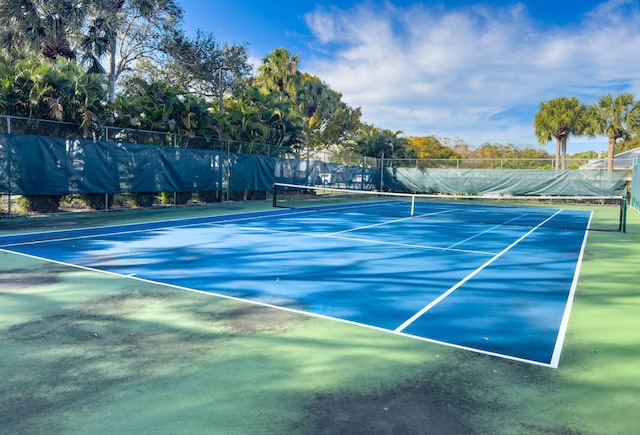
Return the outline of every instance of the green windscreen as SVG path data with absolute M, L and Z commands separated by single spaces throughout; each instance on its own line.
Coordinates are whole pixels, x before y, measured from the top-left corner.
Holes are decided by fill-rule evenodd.
M 627 191 L 626 173 L 585 170 L 481 169 L 440 169 L 391 167 L 382 159 L 335 156 L 321 160 L 291 155 L 286 158 L 187 148 L 29 135 L 0 134 L 0 195 L 48 195 L 220 191 L 269 191 L 274 183 L 280 183 L 356 190 L 435 194 L 497 195 L 504 196 L 624 196 Z M 636 185 L 636 205 L 639 190 Z

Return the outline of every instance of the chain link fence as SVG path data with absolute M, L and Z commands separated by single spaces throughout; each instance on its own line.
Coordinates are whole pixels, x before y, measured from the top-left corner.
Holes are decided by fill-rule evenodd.
M 472 158 L 448 159 L 385 159 L 385 166 L 390 167 L 396 167 L 426 169 L 523 169 L 556 170 L 556 161 L 554 156 L 547 158 L 534 158 L 530 159 L 514 158 L 490 158 L 476 159 Z M 567 169 L 581 169 L 587 164 L 592 163 L 592 159 L 567 159 L 566 162 Z M 606 160 L 605 164 L 589 169 L 600 170 L 606 170 Z
M 84 129 L 76 124 L 45 120 L 8 116 L 0 116 L 0 133 L 37 135 L 59 137 L 69 139 L 86 139 L 90 140 L 162 146 L 238 153 L 243 154 L 257 154 L 275 157 L 300 156 L 300 149 L 267 144 L 210 138 L 173 133 L 169 133 L 135 129 L 129 129 L 105 126 L 94 129 Z
M 385 175 L 400 169 L 488 169 L 495 170 L 528 169 L 546 170 L 555 169 L 555 159 L 383 159 L 319 151 L 313 151 L 308 155 L 302 150 L 266 144 L 233 141 L 177 134 L 111 127 L 101 127 L 94 130 L 84 130 L 75 124 L 0 115 L 0 134 L 47 136 L 82 142 L 147 145 L 177 150 L 199 150 L 218 154 L 210 170 L 219 175 L 219 182 L 213 190 L 194 189 L 167 191 L 150 188 L 145 191 L 121 191 L 117 188 L 103 189 L 98 193 L 76 192 L 72 188 L 54 196 L 50 193 L 22 195 L 12 183 L 17 163 L 12 163 L 10 147 L 0 145 L 0 217 L 96 210 L 133 209 L 143 207 L 170 207 L 179 205 L 204 204 L 232 200 L 268 199 L 272 181 L 308 185 L 365 190 L 384 190 L 390 188 Z M 56 164 L 61 172 L 83 164 L 83 158 L 71 158 L 69 148 L 74 146 L 67 143 L 67 153 L 61 158 L 41 155 L 32 157 Z M 567 161 L 567 168 L 579 169 L 589 162 L 585 159 Z M 267 158 L 246 165 L 241 156 L 259 156 Z M 64 181 L 70 185 L 82 181 L 84 174 L 75 175 Z M 36 180 L 44 175 L 36 170 L 22 176 Z

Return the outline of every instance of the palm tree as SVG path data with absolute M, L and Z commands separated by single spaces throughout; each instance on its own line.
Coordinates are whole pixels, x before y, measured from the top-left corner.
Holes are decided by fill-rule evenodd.
M 42 62 L 32 59 L 19 61 L 9 66 L 5 65 L 8 80 L 3 83 L 4 92 L 10 106 L 6 108 L 6 112 L 12 115 L 76 123 L 82 126 L 85 130 L 90 129 L 102 123 L 106 115 L 104 79 L 102 75 L 85 73 L 74 60 L 59 59 L 56 63 Z
M 238 98 L 230 101 L 226 114 L 227 126 L 228 130 L 224 136 L 236 141 L 251 142 L 257 142 L 265 144 L 270 133 L 270 129 L 264 124 L 260 108 L 255 106 L 251 101 Z
M 534 117 L 534 127 L 539 143 L 544 144 L 556 138 L 556 170 L 560 165 L 560 156 L 562 153 L 562 159 L 561 161 L 562 169 L 566 169 L 566 157 L 567 153 L 566 146 L 567 141 L 570 135 L 579 135 L 584 133 L 586 126 L 586 122 L 587 106 L 579 102 L 577 98 L 560 97 L 540 104 L 540 108 Z
M 24 56 L 25 48 L 34 53 L 38 53 L 47 59 L 55 61 L 59 58 L 76 59 L 76 53 L 72 48 L 74 35 L 81 33 L 82 26 L 91 10 L 93 0 L 61 1 L 39 0 L 1 0 L 0 5 L 0 17 L 5 25 L 0 33 L 0 40 L 3 46 L 10 54 Z
M 590 108 L 589 115 L 589 124 L 587 133 L 593 136 L 600 135 L 604 135 L 608 137 L 608 143 L 607 170 L 613 172 L 613 163 L 616 141 L 619 139 L 629 139 L 632 133 L 640 131 L 640 102 L 636 101 L 633 93 L 621 93 L 616 95 L 608 94 L 604 96 Z
M 0 0 L 0 17 L 5 25 L 0 32 L 0 45 L 16 59 L 31 57 L 36 53 L 53 62 L 60 58 L 77 59 L 87 65 L 87 72 L 100 73 L 108 72 L 108 100 L 111 104 L 115 99 L 116 81 L 139 60 L 151 57 L 157 52 L 165 36 L 172 33 L 182 17 L 182 10 L 174 0 L 77 0 L 73 1 L 29 0 Z M 101 59 L 108 56 L 108 69 L 101 66 Z
M 295 99 L 300 83 L 300 75 L 297 69 L 298 64 L 300 60 L 297 55 L 290 55 L 286 49 L 282 48 L 276 48 L 267 56 L 262 59 L 263 64 L 258 67 L 258 75 L 256 79 L 256 84 L 266 93 L 277 92 L 281 99 Z
M 264 94 L 257 87 L 247 87 L 239 90 L 238 95 L 229 99 L 227 105 L 231 113 L 227 118 L 230 123 L 236 123 L 235 119 L 240 112 L 246 112 L 249 107 L 255 110 L 255 120 L 266 126 L 264 142 L 279 147 L 291 147 L 300 143 L 303 130 L 300 119 L 292 110 L 292 105 L 289 101 L 281 99 L 279 95 L 275 93 Z
M 105 97 L 106 83 L 103 75 L 84 72 L 76 62 L 61 59 L 48 68 L 49 74 L 45 76 L 49 85 L 58 96 L 56 98 L 65 114 L 63 118 L 67 121 L 80 124 L 81 128 L 86 132 L 94 131 L 102 125 L 106 119 L 106 110 Z

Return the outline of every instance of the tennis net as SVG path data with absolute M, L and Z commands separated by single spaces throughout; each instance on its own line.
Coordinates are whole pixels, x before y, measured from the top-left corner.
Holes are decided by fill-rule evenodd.
M 276 183 L 273 187 L 273 207 L 304 209 L 322 212 L 360 213 L 402 218 L 407 217 L 446 221 L 501 225 L 511 225 L 533 227 L 540 225 L 546 228 L 606 231 L 625 231 L 626 209 L 626 201 L 624 197 L 608 196 L 495 196 L 413 194 L 355 190 L 336 188 L 304 186 L 290 184 Z

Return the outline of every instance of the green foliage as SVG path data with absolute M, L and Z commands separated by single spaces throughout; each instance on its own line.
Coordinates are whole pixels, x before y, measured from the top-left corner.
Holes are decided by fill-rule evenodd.
M 337 108 L 338 102 L 336 98 L 337 94 L 332 92 L 330 88 L 315 76 L 305 74 L 301 76 L 301 84 L 296 95 L 296 112 L 302 119 L 304 123 L 305 142 L 307 151 L 309 151 L 312 132 L 323 129 L 326 120 L 330 119 Z
M 103 75 L 87 73 L 83 72 L 75 61 L 61 59 L 54 63 L 31 60 L 22 60 L 15 63 L 8 62 L 6 58 L 1 58 L 0 62 L 3 73 L 1 94 L 3 102 L 0 106 L 3 114 L 76 123 L 85 129 L 91 129 L 104 123 L 106 119 L 106 107 L 104 103 L 105 89 L 105 79 Z
M 133 80 L 129 82 L 125 93 L 119 95 L 111 106 L 115 117 L 113 121 L 114 125 L 126 128 L 135 128 L 163 132 L 168 132 L 193 136 L 218 136 L 222 123 L 218 115 L 214 115 L 211 110 L 211 104 L 202 99 L 161 82 L 149 83 L 142 80 Z
M 210 99 L 219 97 L 220 92 L 232 91 L 234 83 L 246 79 L 250 75 L 252 68 L 248 61 L 248 54 L 246 45 L 236 45 L 220 44 L 212 34 L 198 31 L 194 38 L 190 38 L 181 29 L 176 31 L 169 37 L 165 38 L 163 50 L 168 59 L 162 65 L 152 64 L 145 64 L 139 71 L 140 76 L 152 81 L 163 81 L 174 87 L 181 87 L 201 98 Z
M 92 8 L 93 0 L 79 0 L 75 2 L 40 0 L 18 1 L 5 1 L 0 2 L 0 16 L 4 24 L 0 34 L 0 39 L 2 46 L 12 57 L 22 59 L 37 56 L 54 62 L 60 59 L 75 60 L 77 53 L 73 48 L 74 42 L 74 35 L 80 32 L 89 12 Z
M 275 94 L 265 94 L 260 92 L 258 88 L 251 87 L 242 90 L 238 96 L 227 101 L 227 106 L 224 115 L 223 134 L 225 138 L 241 141 L 255 142 L 289 148 L 295 146 L 301 142 L 302 124 L 300 119 L 292 115 L 291 103 L 281 99 Z
M 18 1 L 0 0 L 0 16 L 6 24 L 0 32 L 0 114 L 73 122 L 89 131 L 107 123 L 120 127 L 273 145 L 284 148 L 331 149 L 379 158 L 476 159 L 542 159 L 540 166 L 547 165 L 548 153 L 538 148 L 486 143 L 475 148 L 461 141 L 431 136 L 404 138 L 401 133 L 363 123 L 361 109 L 351 107 L 342 101 L 342 94 L 332 89 L 318 77 L 298 71 L 300 58 L 279 47 L 263 58 L 256 75 L 252 78 L 246 46 L 219 43 L 212 34 L 199 31 L 191 38 L 181 28 L 182 10 L 175 0 L 136 0 Z M 607 135 L 610 139 L 609 156 L 640 145 L 634 134 L 640 133 L 640 105 L 632 94 L 608 95 L 589 108 L 576 98 L 560 97 L 541 103 L 533 123 L 539 143 L 557 140 L 556 157 L 565 165 L 567 140 L 572 135 Z
M 353 143 L 353 149 L 355 153 L 364 156 L 382 158 L 410 158 L 414 157 L 414 153 L 409 144 L 408 140 L 401 136 L 403 132 L 384 129 L 365 124 L 357 131 L 352 139 Z
M 591 106 L 588 133 L 592 135 L 598 135 L 602 134 L 615 141 L 620 140 L 630 139 L 631 133 L 636 132 L 640 129 L 640 104 L 632 93 L 621 93 L 616 95 L 607 94 L 599 99 L 596 103 Z
M 341 101 L 342 94 L 336 93 L 337 106 L 330 117 L 326 119 L 319 129 L 311 130 L 310 139 L 311 147 L 315 149 L 320 149 L 335 145 L 339 146 L 341 151 L 347 152 L 351 149 L 350 144 L 350 139 L 361 126 L 361 119 L 362 113 L 360 108 L 353 108 Z
M 282 99 L 295 101 L 301 82 L 301 76 L 298 71 L 298 64 L 300 60 L 297 55 L 291 55 L 285 48 L 277 48 L 268 55 L 262 59 L 262 64 L 258 69 L 258 74 L 255 80 L 255 84 L 259 87 L 264 94 L 277 93 Z
M 617 154 L 638 148 L 640 148 L 640 136 L 636 136 L 626 140 L 617 141 L 615 147 L 614 153 Z
M 114 101 L 116 83 L 122 73 L 133 67 L 138 60 L 153 57 L 155 53 L 161 53 L 161 43 L 173 30 L 182 18 L 182 9 L 172 0 L 90 0 L 60 1 L 41 0 L 15 1 L 3 0 L 0 4 L 0 16 L 6 24 L 0 32 L 1 47 L 14 59 L 44 59 L 55 62 L 61 59 L 76 59 L 85 66 L 88 73 L 103 73 L 108 70 L 109 101 Z M 108 69 L 100 63 L 104 56 L 108 58 Z
M 518 147 L 512 144 L 505 145 L 494 143 L 484 143 L 473 152 L 474 158 L 486 158 L 535 159 L 542 159 L 552 157 L 543 149 L 530 146 L 522 147 Z
M 19 198 L 18 202 L 20 207 L 27 212 L 42 213 L 46 214 L 58 212 L 63 196 L 61 195 L 24 195 Z
M 576 153 L 570 156 L 573 159 L 594 159 L 598 158 L 598 152 L 594 151 L 585 151 L 587 152 L 582 152 Z

